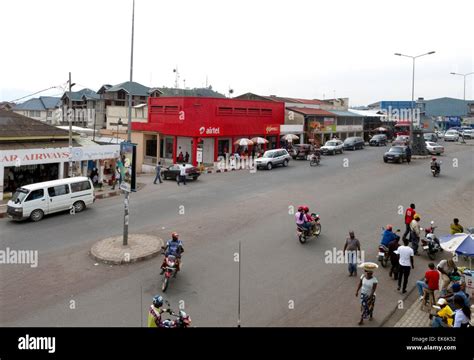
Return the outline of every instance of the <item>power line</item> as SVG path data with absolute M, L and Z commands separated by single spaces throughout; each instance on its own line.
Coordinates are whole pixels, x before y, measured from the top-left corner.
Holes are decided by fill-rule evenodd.
M 25 98 L 27 98 L 35 95 L 49 90 L 54 89 L 61 88 L 58 86 L 53 86 L 48 88 L 47 88 L 36 92 L 19 98 L 14 100 L 8 101 L 11 102 L 16 102 Z

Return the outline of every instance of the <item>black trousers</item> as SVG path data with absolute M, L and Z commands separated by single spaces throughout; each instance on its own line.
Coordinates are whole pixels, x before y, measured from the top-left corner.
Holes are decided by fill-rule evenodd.
M 410 272 L 411 267 L 409 266 L 401 266 L 400 264 L 399 268 L 398 283 L 398 287 L 400 288 L 402 284 L 402 276 L 403 278 L 403 286 L 402 290 L 405 291 L 406 291 L 408 279 Z
M 406 229 L 402 237 L 402 239 L 404 239 L 408 236 L 406 235 L 409 235 L 411 230 L 410 228 L 410 224 L 406 224 Z

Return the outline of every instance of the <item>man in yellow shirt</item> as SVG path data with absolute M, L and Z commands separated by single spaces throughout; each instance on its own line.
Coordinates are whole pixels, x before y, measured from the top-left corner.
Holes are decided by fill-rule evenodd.
M 161 323 L 161 314 L 164 312 L 169 312 L 169 309 L 162 309 L 163 304 L 164 300 L 162 296 L 157 295 L 153 299 L 153 303 L 150 307 L 150 309 L 148 315 L 148 327 L 160 327 Z
M 437 316 L 434 317 L 432 323 L 432 327 L 452 327 L 453 325 L 453 321 L 454 313 L 444 298 L 440 298 L 437 303 L 440 308 L 441 309 L 437 312 Z
M 454 223 L 450 225 L 451 233 L 453 235 L 459 233 L 463 233 L 464 231 L 463 227 L 459 224 L 459 219 L 455 218 L 453 220 Z

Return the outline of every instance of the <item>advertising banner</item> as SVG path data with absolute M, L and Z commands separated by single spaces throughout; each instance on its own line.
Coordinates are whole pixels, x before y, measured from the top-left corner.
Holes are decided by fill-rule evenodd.
M 132 192 L 136 191 L 136 144 L 125 142 L 120 143 L 120 157 L 119 166 L 122 180 L 120 185 L 120 189 L 128 192 Z

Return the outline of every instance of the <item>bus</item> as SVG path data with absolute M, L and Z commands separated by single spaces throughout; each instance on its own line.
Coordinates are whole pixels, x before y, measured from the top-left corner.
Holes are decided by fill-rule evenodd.
M 411 134 L 411 122 L 409 121 L 398 121 L 394 126 L 396 136 L 405 135 L 410 136 Z

